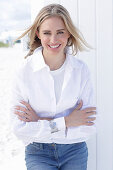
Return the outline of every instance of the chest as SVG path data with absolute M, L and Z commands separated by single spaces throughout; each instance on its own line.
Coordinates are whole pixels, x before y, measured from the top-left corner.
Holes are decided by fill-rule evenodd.
M 78 101 L 81 87 L 81 79 L 80 74 L 78 77 L 78 74 L 74 71 L 70 72 L 72 73 L 66 74 L 64 75 L 64 79 L 62 85 L 61 94 L 58 102 L 56 104 L 55 87 L 54 80 L 52 76 L 48 73 L 49 74 L 44 74 L 41 72 L 37 74 L 30 75 L 28 78 L 26 83 L 25 83 L 27 90 L 27 95 L 29 102 L 34 109 L 38 112 L 54 113 L 55 114 L 61 112 L 65 110 L 73 107 L 76 103 Z

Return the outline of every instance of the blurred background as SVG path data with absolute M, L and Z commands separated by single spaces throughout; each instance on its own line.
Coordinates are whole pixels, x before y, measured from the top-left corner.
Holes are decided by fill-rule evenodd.
M 21 35 L 26 28 L 28 28 L 31 23 L 31 8 L 30 1 L 28 0 L 0 0 L 0 169 L 3 170 L 11 169 L 12 170 L 26 170 L 24 159 L 24 147 L 22 143 L 15 137 L 11 131 L 10 126 L 9 117 L 10 119 L 9 107 L 10 109 L 10 98 L 11 82 L 14 71 L 17 66 L 22 62 L 27 51 L 27 45 L 26 40 L 25 38 L 14 42 L 15 39 Z
M 9 111 L 10 103 L 10 97 L 11 83 L 14 71 L 23 60 L 28 51 L 27 42 L 27 36 L 18 41 L 14 42 L 14 39 L 21 35 L 24 31 L 24 30 L 30 26 L 40 9 L 44 6 L 51 3 L 58 3 L 66 7 L 69 12 L 74 23 L 80 30 L 83 34 L 86 40 L 94 49 L 88 52 L 79 53 L 76 57 L 77 57 L 87 63 L 91 72 L 92 78 L 93 83 L 95 91 L 95 98 L 97 102 L 98 114 L 101 117 L 98 124 L 97 134 L 90 139 L 87 143 L 89 150 L 88 170 L 113 170 L 113 1 L 111 0 L 55 0 L 12 0 L 0 0 L 0 169 L 3 170 L 11 169 L 12 170 L 26 170 L 24 158 L 24 147 L 21 141 L 18 140 L 12 133 L 10 127 L 9 119 L 10 115 Z

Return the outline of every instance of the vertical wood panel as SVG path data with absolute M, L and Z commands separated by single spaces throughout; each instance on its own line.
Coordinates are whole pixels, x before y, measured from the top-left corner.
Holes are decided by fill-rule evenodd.
M 88 0 L 82 1 L 84 0 L 79 0 L 78 2 L 78 6 L 79 16 L 78 14 L 79 20 L 79 28 L 80 30 L 83 34 L 88 43 L 89 43 L 94 49 L 96 45 L 95 43 L 96 41 L 95 37 L 96 37 L 95 20 L 95 0 Z M 92 80 L 94 85 L 95 97 L 96 99 L 96 53 L 95 49 L 93 50 L 88 51 L 90 52 L 83 52 L 79 54 L 79 58 L 87 63 L 87 65 L 88 65 L 92 75 Z M 94 136 L 86 143 L 88 144 L 89 154 L 88 166 L 88 170 L 96 170 L 96 136 Z
M 85 0 L 84 2 L 81 0 L 79 0 L 78 8 L 79 12 L 79 28 L 86 40 L 89 44 L 90 45 L 91 45 L 93 49 L 91 49 L 87 52 L 80 53 L 79 57 L 86 62 L 87 62 L 88 65 L 91 70 L 92 73 L 95 78 L 96 68 L 96 48 L 95 50 L 96 44 L 96 34 L 95 17 L 95 0 L 89 1 L 91 0 Z
M 97 152 L 98 150 L 97 159 L 97 170 L 113 170 L 113 49 L 113 27 L 112 23 L 113 19 L 113 15 L 112 11 L 113 7 L 112 0 L 100 0 L 96 2 L 96 9 L 97 19 L 96 17 L 97 23 L 96 21 L 97 29 L 97 69 L 98 87 L 97 91 L 98 97 L 99 111 L 102 118 L 101 124 L 100 125 L 99 132 L 97 138 Z

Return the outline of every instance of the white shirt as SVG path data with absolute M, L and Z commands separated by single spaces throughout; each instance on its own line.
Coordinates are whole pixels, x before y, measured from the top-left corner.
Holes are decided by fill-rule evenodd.
M 93 90 L 89 70 L 85 63 L 77 59 L 73 56 L 68 54 L 67 52 L 66 56 L 64 77 L 60 97 L 56 104 L 56 99 L 54 86 L 54 82 L 53 78 L 50 73 L 50 69 L 48 65 L 45 64 L 42 53 L 42 47 L 40 47 L 35 50 L 33 55 L 29 56 L 18 70 L 16 71 L 15 76 L 13 83 L 12 90 L 11 118 L 11 122 L 15 135 L 27 145 L 33 142 L 48 143 L 52 143 L 67 144 L 80 142 L 85 141 L 96 131 L 96 125 L 91 126 L 87 126 L 71 127 L 66 131 L 64 116 L 70 114 L 76 107 L 77 103 L 81 98 L 83 101 L 83 108 L 92 106 L 96 106 L 93 97 Z M 17 115 L 14 114 L 14 107 L 17 105 L 23 105 L 19 103 L 22 100 L 28 102 L 35 111 L 40 117 L 54 117 L 54 123 L 51 125 L 50 121 L 44 120 L 40 120 L 36 122 L 24 122 L 18 119 Z M 53 128 L 53 132 L 51 127 L 55 126 L 58 132 L 54 131 L 54 127 Z
M 52 75 L 54 82 L 54 88 L 56 100 L 56 104 L 57 104 L 60 98 L 61 93 L 62 89 L 63 82 L 64 78 L 65 66 L 65 61 L 64 63 L 59 69 L 52 71 L 50 71 L 51 76 Z

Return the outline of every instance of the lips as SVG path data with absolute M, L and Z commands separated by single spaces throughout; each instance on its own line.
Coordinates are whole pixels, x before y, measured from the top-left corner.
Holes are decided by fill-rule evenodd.
M 54 49 L 60 47 L 61 44 L 57 44 L 59 45 L 47 45 L 51 48 Z

